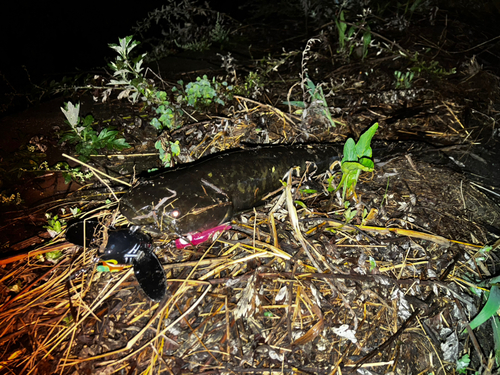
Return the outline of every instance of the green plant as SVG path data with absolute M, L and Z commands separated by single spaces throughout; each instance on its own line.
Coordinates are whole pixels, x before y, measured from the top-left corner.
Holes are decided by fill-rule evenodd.
M 456 365 L 456 369 L 459 374 L 467 374 L 467 369 L 470 363 L 470 358 L 468 354 L 466 354 L 459 359 L 458 358 Z
M 75 208 L 70 208 L 70 211 L 74 218 L 75 217 L 76 217 L 83 212 L 81 210 L 79 207 L 73 207 Z
M 80 106 L 79 102 L 75 107 L 70 101 L 61 110 L 67 119 L 66 123 L 70 125 L 71 130 L 67 132 L 61 138 L 61 142 L 66 141 L 75 145 L 75 152 L 79 155 L 79 159 L 84 161 L 88 159 L 90 155 L 104 148 L 110 149 L 123 150 L 131 146 L 122 138 L 117 139 L 118 131 L 112 130 L 106 128 L 102 129 L 99 133 L 93 129 L 92 124 L 94 120 L 92 116 L 88 115 L 83 120 L 79 116 Z
M 412 84 L 412 81 L 414 77 L 414 73 L 415 72 L 409 71 L 404 74 L 403 73 L 399 71 L 395 71 L 394 73 L 396 80 L 395 87 L 396 89 L 403 88 L 407 89 L 411 88 Z
M 347 25 L 345 21 L 345 15 L 343 9 L 340 13 L 338 18 L 335 18 L 335 24 L 337 28 L 339 45 L 339 49 L 337 51 L 338 53 L 345 52 L 347 40 L 351 37 L 354 32 L 354 28 L 351 26 L 348 31 L 347 29 Z
M 483 296 L 486 302 L 482 309 L 477 315 L 469 324 L 470 328 L 473 330 L 489 320 L 491 322 L 494 342 L 495 361 L 498 367 L 500 364 L 500 321 L 498 313 L 500 306 L 500 287 L 498 283 L 500 283 L 500 275 L 483 281 L 470 289 L 480 292 L 484 290 Z M 476 259 L 480 258 L 485 254 L 492 250 L 492 246 L 485 246 L 479 251 Z M 484 289 L 490 287 L 489 291 Z M 463 332 L 467 332 L 466 328 Z
M 158 104 L 155 111 L 159 116 L 158 118 L 153 118 L 150 123 L 155 128 L 160 131 L 164 129 L 164 128 L 171 129 L 175 127 L 177 117 L 181 117 L 183 113 L 180 108 L 175 108 L 167 99 L 167 93 L 164 91 L 156 91 L 155 96 Z
M 62 171 L 61 172 L 66 184 L 67 184 L 73 180 L 81 184 L 93 177 L 94 173 L 91 171 L 83 172 L 80 167 L 71 167 L 68 163 L 64 162 L 59 162 L 51 169 L 55 170 Z
M 175 103 L 170 101 L 167 92 L 156 88 L 153 81 L 148 81 L 144 75 L 142 65 L 146 54 L 142 54 L 136 57 L 131 57 L 131 51 L 140 43 L 133 40 L 131 36 L 119 39 L 119 44 L 109 44 L 119 54 L 115 62 L 108 64 L 113 71 L 113 76 L 117 78 L 110 81 L 110 85 L 114 85 L 122 90 L 117 98 L 127 98 L 134 103 L 138 100 L 142 100 L 152 107 L 158 116 L 152 119 L 150 123 L 158 132 L 179 127 L 179 119 L 185 114 L 180 106 L 185 105 L 193 107 L 198 110 L 204 110 L 213 103 L 224 105 L 226 99 L 230 99 L 232 87 L 225 82 L 219 83 L 214 77 L 210 81 L 205 74 L 202 78 L 198 77 L 196 81 L 184 85 L 184 81 L 178 81 L 180 88 L 172 87 L 172 93 L 177 94 Z M 160 154 L 160 159 L 165 166 L 170 166 L 171 157 L 178 155 L 180 151 L 178 142 L 164 142 L 158 141 L 155 145 Z M 215 29 L 220 37 L 221 27 Z
M 309 95 L 311 99 L 309 106 L 309 110 L 318 112 L 326 118 L 331 126 L 335 128 L 336 124 L 332 117 L 327 104 L 326 99 L 321 86 L 316 86 L 313 81 L 306 77 L 306 91 Z M 293 101 L 289 102 L 283 102 L 284 104 L 296 106 L 300 108 L 306 109 L 307 105 L 304 101 Z M 304 116 L 308 112 L 303 113 Z
M 374 170 L 374 165 L 372 158 L 371 140 L 378 128 L 378 123 L 374 123 L 366 132 L 362 134 L 357 143 L 351 138 L 347 140 L 344 146 L 343 158 L 341 162 L 342 177 L 340 183 L 336 189 L 329 188 L 330 191 L 336 191 L 342 187 L 343 189 L 343 199 L 347 196 L 355 193 L 355 187 L 359 178 L 361 171 L 370 172 Z
M 189 83 L 183 87 L 184 83 L 182 80 L 178 81 L 181 93 L 177 97 L 177 103 L 185 103 L 190 106 L 200 110 L 206 109 L 209 106 L 214 102 L 221 105 L 226 104 L 222 98 L 228 97 L 228 91 L 232 90 L 232 86 L 228 86 L 227 82 L 218 83 L 213 76 L 212 81 L 211 82 L 205 74 L 203 77 L 197 77 L 196 81 Z M 175 87 L 171 90 L 174 92 L 178 91 Z
M 48 224 L 43 228 L 47 229 L 51 237 L 55 237 L 57 235 L 62 232 L 62 227 L 66 224 L 64 220 L 58 218 L 58 215 L 54 215 L 53 218 L 51 213 L 46 213 L 46 216 L 48 220 Z
M 229 39 L 229 30 L 224 27 L 222 20 L 219 13 L 217 13 L 217 18 L 216 22 L 214 26 L 207 35 L 204 35 L 200 38 L 186 42 L 182 43 L 176 39 L 174 41 L 177 47 L 187 50 L 198 52 L 203 52 L 209 50 L 213 43 L 217 43 L 221 45 L 221 48 Z
M 204 52 L 209 50 L 211 46 L 212 43 L 207 39 L 203 39 L 195 41 L 191 42 L 188 42 L 184 44 L 180 44 L 179 42 L 175 41 L 176 46 L 182 49 L 197 52 Z
M 209 34 L 211 41 L 221 44 L 221 46 L 226 43 L 229 39 L 229 30 L 224 27 L 222 18 L 220 14 L 221 13 L 217 13 L 217 18 L 216 23 L 214 27 L 210 32 Z
M 31 169 L 19 168 L 23 171 L 35 172 L 39 171 L 50 172 L 61 172 L 66 184 L 67 184 L 73 180 L 81 184 L 93 177 L 93 172 L 89 171 L 85 172 L 81 171 L 81 167 L 72 167 L 66 162 L 60 162 L 51 167 L 50 168 L 47 161 L 43 161 L 40 165 L 34 164 Z
M 357 214 L 357 210 L 355 209 L 353 210 L 349 207 L 348 206 L 344 212 L 345 221 L 346 223 L 350 223 L 354 218 Z
M 377 268 L 377 264 L 375 260 L 371 255 L 369 258 L 370 267 L 369 270 L 372 271 Z
M 140 43 L 133 40 L 131 35 L 124 38 L 119 38 L 119 44 L 110 44 L 109 46 L 117 52 L 118 56 L 115 62 L 109 64 L 110 68 L 114 71 L 113 75 L 119 79 L 111 80 L 110 84 L 120 88 L 122 91 L 117 98 L 126 98 L 134 103 L 140 99 L 144 101 L 149 105 L 153 107 L 158 117 L 153 118 L 150 123 L 156 130 L 160 132 L 165 129 L 172 129 L 176 127 L 177 119 L 183 115 L 183 112 L 179 106 L 175 106 L 168 100 L 168 96 L 166 92 L 158 89 L 144 77 L 142 65 L 146 54 L 142 54 L 134 58 L 131 55 L 131 51 Z M 164 166 L 170 166 L 172 155 L 178 155 L 179 151 L 178 143 L 173 146 L 165 147 L 161 141 L 157 141 L 155 146 L 159 151 L 159 157 Z
M 177 156 L 180 154 L 180 150 L 179 141 L 172 142 L 172 141 L 165 142 L 159 139 L 155 144 L 155 148 L 159 151 L 160 156 L 159 157 L 161 161 L 165 167 L 171 167 L 171 161 L 173 156 Z
M 147 54 L 145 53 L 135 57 L 131 57 L 131 51 L 141 43 L 133 40 L 133 36 L 128 36 L 124 38 L 119 38 L 119 44 L 109 44 L 109 47 L 116 51 L 118 54 L 115 61 L 108 64 L 113 71 L 113 76 L 117 78 L 110 80 L 110 84 L 116 87 L 120 87 L 122 91 L 118 97 L 120 99 L 125 97 L 134 103 L 137 102 L 141 95 L 147 99 L 154 96 L 154 92 L 142 73 L 144 69 L 142 65 Z
M 301 86 L 303 93 L 303 101 L 286 101 L 282 103 L 286 105 L 299 107 L 302 111 L 302 119 L 304 120 L 309 114 L 317 113 L 326 118 L 331 126 L 335 127 L 335 122 L 332 117 L 324 94 L 321 85 L 315 85 L 308 75 L 307 62 L 310 58 L 309 54 L 312 44 L 320 40 L 312 38 L 308 40 L 307 44 L 302 53 L 302 59 L 301 66 L 302 70 L 301 75 Z
M 490 290 L 490 291 L 486 293 L 487 297 L 487 300 L 485 305 L 479 313 L 469 324 L 471 329 L 475 329 L 492 317 L 497 316 L 497 311 L 500 307 L 500 289 L 497 285 L 493 285 Z
M 368 49 L 372 40 L 372 34 L 369 26 L 366 21 L 367 16 L 371 13 L 368 9 L 363 9 L 362 19 L 354 24 L 347 28 L 348 25 L 345 19 L 345 15 L 344 10 L 341 11 L 338 17 L 335 17 L 335 24 L 337 29 L 339 46 L 337 53 L 342 54 L 348 57 L 351 56 L 354 50 L 361 50 L 357 53 L 362 60 L 364 60 L 368 54 Z
M 412 65 L 409 69 L 409 71 L 419 75 L 423 73 L 426 73 L 437 76 L 444 76 L 451 75 L 456 73 L 456 68 L 451 68 L 449 71 L 443 68 L 438 61 L 434 60 L 429 62 L 425 61 L 423 57 L 422 58 L 418 51 L 411 55 L 399 50 L 399 54 L 410 61 Z M 429 52 L 430 50 L 429 48 L 424 52 Z M 409 74 L 406 72 L 405 76 Z
M 137 23 L 133 30 L 135 35 L 149 45 L 150 53 L 149 60 L 156 60 L 169 55 L 178 48 L 201 52 L 209 48 L 213 42 L 223 44 L 227 42 L 229 35 L 229 31 L 224 21 L 229 20 L 225 16 L 209 8 L 207 3 L 201 4 L 197 1 L 189 0 L 164 0 L 162 6 L 148 13 L 146 17 Z

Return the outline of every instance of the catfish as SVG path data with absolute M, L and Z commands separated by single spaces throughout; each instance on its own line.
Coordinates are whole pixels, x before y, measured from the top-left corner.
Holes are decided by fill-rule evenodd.
M 298 166 L 304 171 L 308 162 L 314 163 L 319 171 L 326 171 L 333 162 L 340 159 L 342 147 L 335 145 L 325 144 L 303 145 L 292 145 L 259 146 L 251 149 L 235 149 L 201 159 L 163 172 L 151 178 L 141 180 L 122 197 L 120 204 L 120 210 L 130 223 L 140 226 L 147 230 L 165 233 L 172 233 L 182 237 L 190 234 L 202 232 L 229 222 L 234 215 L 264 204 L 263 197 L 283 186 L 280 181 L 291 168 Z

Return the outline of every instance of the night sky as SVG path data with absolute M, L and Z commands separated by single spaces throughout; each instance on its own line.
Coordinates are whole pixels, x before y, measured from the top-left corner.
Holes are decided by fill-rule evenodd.
M 21 79 L 18 74 L 24 75 L 20 65 L 25 65 L 35 81 L 44 76 L 56 73 L 61 74 L 76 72 L 76 68 L 87 69 L 104 66 L 106 56 L 112 56 L 113 52 L 108 48 L 108 44 L 117 42 L 118 38 L 131 34 L 131 29 L 135 22 L 157 7 L 161 6 L 162 1 L 154 1 L 138 2 L 132 6 L 127 6 L 123 3 L 115 2 L 109 5 L 105 2 L 67 2 L 65 7 L 62 2 L 34 2 L 28 7 L 26 2 L 12 1 L 2 5 L 0 28 L 1 33 L 2 57 L 0 64 L 1 71 L 11 79 Z

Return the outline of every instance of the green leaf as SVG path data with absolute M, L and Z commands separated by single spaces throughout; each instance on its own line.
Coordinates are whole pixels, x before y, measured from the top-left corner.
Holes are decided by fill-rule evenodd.
M 305 108 L 306 106 L 304 102 L 302 101 L 286 101 L 282 102 L 284 105 L 288 105 L 295 106 L 301 108 Z
M 357 162 L 358 158 L 357 154 L 356 153 L 356 145 L 353 139 L 349 138 L 346 142 L 344 146 L 344 153 L 342 161 L 342 165 L 345 162 Z
M 314 94 L 316 90 L 316 86 L 312 80 L 308 78 L 306 80 L 306 85 L 311 96 L 314 96 Z
M 61 107 L 61 110 L 67 119 L 67 120 L 72 127 L 76 127 L 78 125 L 79 121 L 79 116 L 80 104 L 79 102 L 76 106 L 69 102 L 68 102 L 65 107 Z
M 126 149 L 131 147 L 126 141 L 124 138 L 119 138 L 121 139 L 115 139 L 113 142 L 113 147 L 118 150 L 121 150 Z
M 374 165 L 373 161 L 374 160 L 364 157 L 360 159 L 359 158 L 360 169 L 362 169 L 364 171 L 370 172 L 374 170 Z
M 313 189 L 302 189 L 299 191 L 303 194 L 313 194 L 317 193 L 317 190 Z
M 355 174 L 358 170 L 362 169 L 361 170 L 365 168 L 363 165 L 357 162 L 344 162 L 343 164 L 342 162 L 341 168 L 343 173 L 349 174 L 354 172 Z
M 495 361 L 497 366 L 499 366 L 500 362 L 500 320 L 498 316 L 499 315 L 494 315 L 491 321 L 492 322 L 493 334 L 494 341 L 495 355 Z
M 467 374 L 467 369 L 470 363 L 470 358 L 468 354 L 465 354 L 464 356 L 457 360 L 456 367 L 457 372 L 460 374 Z
M 172 142 L 170 143 L 171 151 L 174 156 L 178 156 L 180 153 L 180 148 L 179 141 L 177 141 L 174 143 Z
M 167 95 L 165 91 L 160 91 L 156 93 L 157 98 L 161 101 L 166 101 Z M 176 91 L 174 90 L 175 86 L 174 88 L 173 86 L 172 91 Z
M 158 130 L 162 130 L 163 126 L 157 118 L 153 118 L 150 123 L 150 124 Z
M 67 326 L 70 326 L 73 322 L 73 318 L 71 314 L 63 318 L 63 324 Z
M 494 284 L 490 290 L 488 299 L 485 305 L 478 315 L 470 322 L 471 329 L 475 329 L 485 322 L 490 318 L 495 315 L 497 311 L 500 307 L 500 288 Z
M 74 218 L 75 217 L 80 213 L 81 213 L 81 209 L 77 207 L 73 208 L 70 208 L 70 211 Z
M 83 121 L 82 125 L 85 127 L 91 127 L 91 126 L 94 121 L 94 119 L 92 115 L 87 115 Z
M 305 209 L 307 209 L 307 207 L 304 202 L 297 200 L 293 201 L 299 206 Z
M 57 250 L 55 251 L 49 252 L 45 254 L 45 257 L 50 260 L 54 261 L 58 259 L 63 255 L 62 251 Z
M 372 150 L 370 144 L 373 137 L 378 128 L 378 123 L 376 123 L 370 127 L 366 132 L 362 134 L 358 141 L 356 145 L 356 153 L 359 158 L 364 157 L 372 157 Z
M 370 271 L 373 271 L 377 266 L 375 259 L 371 256 L 369 258 L 370 267 Z
M 344 211 L 344 215 L 346 220 L 346 223 L 349 223 L 357 214 L 357 210 L 351 210 L 351 208 L 349 208 Z

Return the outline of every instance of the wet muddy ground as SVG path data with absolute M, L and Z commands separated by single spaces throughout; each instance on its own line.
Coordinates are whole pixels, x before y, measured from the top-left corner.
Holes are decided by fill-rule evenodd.
M 438 10 L 432 20 L 422 13 L 403 32 L 387 21 L 372 27 L 374 44 L 365 57 L 335 53 L 339 47 L 334 25 L 320 24 L 313 35 L 320 35 L 318 42 L 312 43 L 306 64 L 311 80 L 321 84 L 337 127 L 332 127 L 312 104 L 308 116 L 301 117 L 282 102 L 303 99 L 299 76 L 303 70 L 303 52 L 309 38 L 288 39 L 291 23 L 243 25 L 234 32 L 255 49 L 227 46 L 237 58 L 235 85 L 241 84 L 248 71 L 258 72 L 262 85 L 204 113 L 191 110 L 182 127 L 159 134 L 149 124 L 153 110 L 112 97 L 105 103 L 93 101 L 94 90 L 79 90 L 68 96 L 56 98 L 23 112 L 0 119 L 2 156 L 7 174 L 48 161 L 49 166 L 62 159 L 62 153 L 73 154 L 70 146 L 58 143 L 58 131 L 65 126 L 60 108 L 64 101 L 82 102 L 82 114 L 92 113 L 99 129 L 109 126 L 119 129 L 132 147 L 122 152 L 103 152 L 88 163 L 109 175 L 130 182 L 134 175 L 161 166 L 154 145 L 158 139 L 180 141 L 181 153 L 174 162 L 180 164 L 229 149 L 264 143 L 331 142 L 343 145 L 348 137 L 356 139 L 376 120 L 380 125 L 373 144 L 374 172 L 363 174 L 348 207 L 357 214 L 346 220 L 347 207 L 338 194 L 295 195 L 308 209 L 296 208 L 302 231 L 321 263 L 313 264 L 289 219 L 289 210 L 282 205 L 276 213 L 276 237 L 270 212 L 281 192 L 267 206 L 235 217 L 234 229 L 212 247 L 208 243 L 181 251 L 167 241 L 172 234 L 156 238 L 157 253 L 163 264 L 186 263 L 177 268 L 166 266 L 169 284 L 168 297 L 159 305 L 150 303 L 140 291 L 133 277 L 98 272 L 75 282 L 74 303 L 80 310 L 78 328 L 70 332 L 59 319 L 67 315 L 67 295 L 46 291 L 40 304 L 47 314 L 16 305 L 16 301 L 30 301 L 29 288 L 37 288 L 40 281 L 61 291 L 67 273 L 89 262 L 71 245 L 64 246 L 66 266 L 53 266 L 43 259 L 30 266 L 25 259 L 2 266 L 2 274 L 8 284 L 2 289 L 2 329 L 9 334 L 5 354 L 21 351 L 21 360 L 12 359 L 7 368 L 26 371 L 40 359 L 36 374 L 55 371 L 44 350 L 68 366 L 62 373 L 98 373 L 125 368 L 130 373 L 145 371 L 180 373 L 267 371 L 318 373 L 346 373 L 362 363 L 371 374 L 454 373 L 457 359 L 468 353 L 474 359 L 470 367 L 478 371 L 494 348 L 489 323 L 477 330 L 480 351 L 462 331 L 484 302 L 469 292 L 468 285 L 498 275 L 498 258 L 494 250 L 485 257 L 477 251 L 487 244 L 495 244 L 500 234 L 500 154 L 497 115 L 499 109 L 498 64 L 499 50 L 494 33 L 454 12 Z M 106 206 L 110 191 L 99 181 L 67 185 L 59 172 L 39 172 L 8 180 L 24 200 L 19 209 L 12 205 L 4 209 L 0 237 L 8 254 L 38 248 L 30 243 L 46 243 L 46 211 L 62 215 L 61 208 L 97 209 L 115 226 L 124 226 L 114 205 Z M 204 74 L 230 80 L 235 77 L 220 67 L 219 49 L 202 54 L 180 53 L 153 64 L 168 88 L 179 79 L 189 82 Z M 395 87 L 394 71 L 418 71 L 409 87 Z M 176 328 L 164 329 L 195 305 L 197 313 L 185 317 Z M 36 319 L 48 323 L 33 335 L 27 323 Z M 320 175 L 315 184 L 326 191 L 328 175 Z M 198 269 L 188 262 L 200 260 L 205 251 L 208 262 Z M 126 189 L 117 184 L 110 184 L 118 195 Z M 30 155 L 25 147 L 30 144 L 37 149 Z M 194 287 L 181 282 L 192 278 Z M 109 290 L 119 280 L 120 289 Z M 11 291 L 17 282 L 20 292 Z

